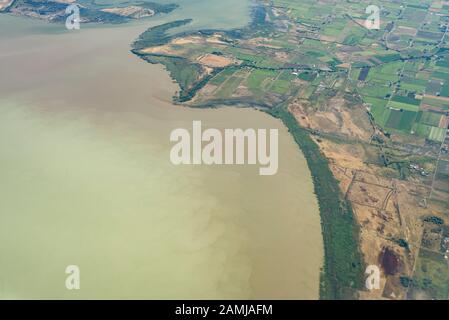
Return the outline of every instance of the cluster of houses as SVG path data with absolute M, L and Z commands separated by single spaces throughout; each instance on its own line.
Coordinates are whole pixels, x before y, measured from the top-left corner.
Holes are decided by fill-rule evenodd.
M 442 147 L 441 152 L 444 154 L 448 154 L 449 152 L 449 146 L 446 144 L 445 143 Z
M 409 167 L 410 170 L 418 172 L 423 176 L 426 177 L 430 175 L 431 174 L 424 169 L 424 168 L 417 164 L 410 164 Z

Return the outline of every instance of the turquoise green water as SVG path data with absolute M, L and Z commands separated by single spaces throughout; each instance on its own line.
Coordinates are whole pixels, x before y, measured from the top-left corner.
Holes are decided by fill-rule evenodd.
M 247 20 L 247 4 L 228 1 L 230 15 L 223 16 L 224 1 L 182 1 L 183 9 L 166 16 L 128 26 L 83 28 L 80 32 L 70 33 L 40 22 L 0 16 L 0 175 L 0 298 L 107 298 L 182 298 L 317 298 L 322 254 L 322 244 L 318 210 L 308 169 L 301 153 L 281 123 L 260 112 L 247 109 L 194 110 L 172 105 L 170 101 L 176 87 L 161 67 L 147 64 L 129 53 L 129 45 L 147 26 L 176 18 L 194 16 L 196 25 L 215 27 L 244 24 Z M 271 177 L 258 176 L 258 166 L 190 167 L 173 167 L 169 160 L 169 133 L 175 128 L 192 126 L 192 120 L 201 120 L 205 126 L 217 128 L 278 128 L 280 132 L 279 174 Z M 66 265 L 79 265 L 81 272 L 81 290 L 68 291 L 65 287 Z

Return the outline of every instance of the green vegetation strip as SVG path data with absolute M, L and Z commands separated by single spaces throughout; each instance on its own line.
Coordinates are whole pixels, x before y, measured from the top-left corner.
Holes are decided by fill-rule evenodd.
M 320 299 L 351 299 L 356 298 L 356 290 L 360 290 L 363 283 L 363 270 L 362 257 L 358 246 L 359 230 L 354 219 L 351 204 L 343 198 L 337 181 L 330 170 L 328 161 L 321 153 L 319 148 L 309 135 L 307 131 L 300 127 L 293 115 L 284 107 L 278 107 L 267 111 L 271 115 L 282 120 L 289 130 L 305 156 L 313 178 L 315 192 L 319 203 L 324 244 L 325 258 L 321 279 L 320 294 Z

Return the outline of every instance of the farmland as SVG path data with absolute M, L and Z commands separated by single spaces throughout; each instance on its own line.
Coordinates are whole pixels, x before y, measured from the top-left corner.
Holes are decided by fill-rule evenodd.
M 449 140 L 447 136 L 449 108 L 449 40 L 447 36 L 449 7 L 440 1 L 369 1 L 347 2 L 327 0 L 321 1 L 255 0 L 252 22 L 242 29 L 224 30 L 201 30 L 174 34 L 168 31 L 173 27 L 191 21 L 177 21 L 147 30 L 133 45 L 133 52 L 149 63 L 162 63 L 181 87 L 175 99 L 178 103 L 199 108 L 225 105 L 250 106 L 262 109 L 283 121 L 306 156 L 314 179 L 315 189 L 319 199 L 325 246 L 325 264 L 323 270 L 321 294 L 323 298 L 397 299 L 424 298 L 448 299 L 449 290 L 446 284 L 449 276 L 449 205 Z M 383 271 L 380 290 L 369 291 L 364 288 L 363 273 L 366 265 L 379 265 Z M 380 29 L 367 28 L 365 22 L 369 19 L 365 9 L 370 5 L 379 6 Z
M 180 87 L 173 98 L 176 103 L 197 108 L 219 107 L 224 105 L 254 107 L 264 111 L 283 122 L 306 157 L 319 203 L 325 251 L 325 258 L 321 282 L 321 297 L 331 299 L 449 299 L 449 37 L 449 6 L 447 2 L 432 0 L 365 0 L 357 1 L 317 0 L 254 0 L 251 23 L 241 29 L 182 31 L 193 23 L 191 19 L 173 21 L 150 28 L 139 36 L 132 45 L 132 52 L 149 63 L 163 65 Z M 88 0 L 80 0 L 82 22 L 123 23 L 176 9 L 177 5 L 140 1 L 110 5 Z M 65 8 L 73 0 L 0 0 L 0 12 L 62 23 L 66 20 Z M 364 285 L 364 272 L 367 265 L 378 265 L 382 272 L 381 289 L 368 291 Z M 379 9 L 379 28 L 369 28 L 374 18 L 367 8 L 373 5 Z

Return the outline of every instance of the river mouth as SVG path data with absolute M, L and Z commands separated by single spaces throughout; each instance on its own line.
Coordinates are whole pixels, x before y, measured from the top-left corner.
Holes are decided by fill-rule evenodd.
M 62 33 L 53 29 L 30 35 L 26 24 L 44 26 L 39 22 L 1 16 L 0 70 L 8 76 L 0 80 L 0 138 L 2 176 L 0 190 L 4 198 L 0 204 L 0 251 L 2 255 L 0 286 L 0 298 L 49 299 L 53 298 L 197 299 L 314 299 L 318 298 L 320 268 L 322 264 L 322 244 L 319 214 L 311 178 L 305 160 L 291 137 L 280 122 L 261 112 L 249 109 L 198 110 L 172 105 L 171 98 L 177 88 L 162 67 L 148 64 L 129 52 L 129 44 L 147 27 L 146 23 L 119 27 L 89 28 L 73 34 Z M 279 173 L 272 177 L 260 177 L 256 166 L 192 167 L 174 167 L 169 160 L 169 133 L 176 128 L 190 128 L 193 120 L 200 120 L 205 126 L 216 128 L 278 128 L 280 133 Z M 81 272 L 81 290 L 69 291 L 64 286 L 66 265 L 79 265 Z M 188 9 L 148 22 L 149 25 L 191 14 L 193 9 Z M 209 26 L 209 14 L 206 20 L 198 20 L 197 25 Z M 197 7 L 205 4 L 196 0 Z

